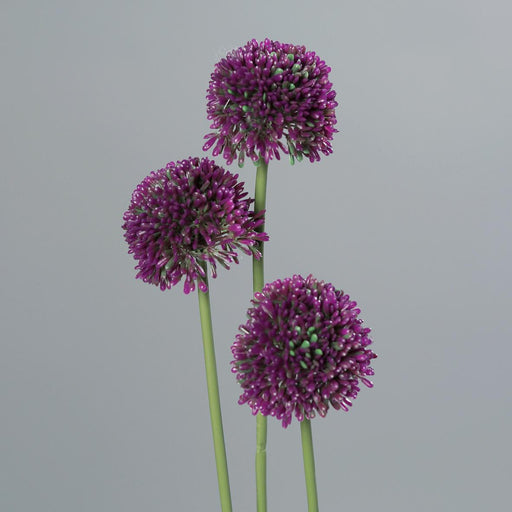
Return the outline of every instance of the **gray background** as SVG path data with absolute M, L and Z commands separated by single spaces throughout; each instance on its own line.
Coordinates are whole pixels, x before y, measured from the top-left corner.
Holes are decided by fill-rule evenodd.
M 334 154 L 315 164 L 272 163 L 269 170 L 267 281 L 301 272 L 335 283 L 360 303 L 366 323 L 373 329 L 376 377 L 374 390 L 363 389 L 350 413 L 330 411 L 327 418 L 313 422 L 321 510 L 476 511 L 506 507 L 512 473 L 510 438 L 512 419 L 510 384 L 511 232 L 511 9 L 509 1 L 416 1 L 216 2 L 1 1 L 1 207 L 0 510 L 7 512 L 106 512 L 218 510 L 196 297 L 175 289 L 164 293 L 137 280 L 120 228 L 133 189 L 145 175 L 169 161 L 199 155 L 208 124 L 205 115 L 205 91 L 215 62 L 254 36 L 306 45 L 328 62 L 340 104 Z M 229 369 L 231 343 L 249 305 L 251 261 L 247 258 L 212 283 L 215 334 L 235 511 L 254 511 L 253 466 L 254 422 L 248 408 L 236 405 L 239 389 Z M 276 421 L 269 421 L 269 502 L 271 511 L 306 510 L 298 424 L 284 431 Z M 240 173 L 252 194 L 254 168 L 249 164 Z

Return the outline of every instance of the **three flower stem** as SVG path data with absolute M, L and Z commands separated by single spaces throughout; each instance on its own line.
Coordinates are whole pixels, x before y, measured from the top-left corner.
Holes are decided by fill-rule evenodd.
M 267 512 L 267 506 L 266 450 L 267 440 L 267 418 L 258 412 L 256 419 L 256 448 L 255 463 L 256 483 L 257 505 L 257 512 Z M 268 165 L 261 157 L 257 167 L 256 175 L 254 208 L 255 214 L 266 209 L 266 193 L 267 183 Z M 264 284 L 264 252 L 263 247 L 264 243 L 262 241 L 259 248 L 261 255 L 260 259 L 253 258 L 253 293 L 262 291 Z M 261 232 L 264 232 L 264 223 L 256 229 Z
M 220 398 L 213 337 L 209 291 L 203 292 L 198 288 L 199 309 L 202 333 L 208 394 L 211 423 L 218 481 L 218 483 L 222 512 L 232 512 L 232 506 L 230 489 L 225 445 L 221 413 Z M 207 265 L 205 261 L 200 264 L 205 272 L 205 281 L 208 286 L 207 271 Z

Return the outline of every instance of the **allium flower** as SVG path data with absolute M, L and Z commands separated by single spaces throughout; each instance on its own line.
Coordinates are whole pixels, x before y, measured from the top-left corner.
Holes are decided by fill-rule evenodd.
M 229 269 L 230 262 L 238 263 L 237 248 L 248 254 L 260 255 L 257 246 L 258 242 L 268 240 L 268 236 L 255 229 L 263 223 L 263 211 L 255 215 L 249 208 L 253 200 L 246 198 L 242 183 L 237 181 L 238 175 L 233 175 L 206 158 L 191 158 L 182 161 L 168 163 L 166 167 L 152 173 L 143 180 L 133 193 L 131 203 L 123 218 L 124 235 L 129 247 L 129 251 L 138 262 L 136 277 L 158 286 L 163 290 L 171 288 L 185 276 L 184 293 L 195 289 L 195 280 L 201 290 L 206 291 L 205 274 L 200 262 L 210 262 L 213 277 L 216 277 L 216 262 Z
M 332 153 L 331 141 L 335 131 L 336 118 L 334 110 L 337 104 L 328 75 L 331 70 L 313 51 L 306 51 L 305 47 L 266 40 L 259 43 L 255 40 L 250 41 L 244 46 L 233 51 L 217 63 L 211 76 L 207 97 L 207 114 L 212 123 L 210 127 L 216 131 L 205 136 L 206 142 L 202 149 L 207 150 L 214 146 L 213 156 L 222 154 L 229 165 L 235 158 L 242 167 L 246 155 L 256 162 L 261 156 L 267 164 L 274 156 L 279 160 L 281 151 L 290 155 L 291 163 L 296 157 L 300 162 L 305 154 L 311 162 L 320 159 L 320 153 L 327 155 Z
M 360 390 L 359 380 L 369 387 L 374 386 L 366 377 L 374 374 L 369 362 L 376 356 L 368 347 L 372 343 L 368 336 L 370 329 L 362 326 L 362 320 L 358 318 L 360 310 L 344 291 L 336 290 L 333 285 L 317 280 L 310 275 L 306 278 L 297 275 L 265 285 L 261 293 L 256 293 L 248 313 L 248 322 L 241 327 L 232 348 L 233 357 L 232 369 L 243 389 L 239 404 L 248 403 L 254 414 L 271 415 L 282 421 L 283 427 L 287 427 L 291 422 L 293 414 L 300 421 L 313 418 L 317 412 L 323 417 L 327 413 L 329 405 L 346 411 Z

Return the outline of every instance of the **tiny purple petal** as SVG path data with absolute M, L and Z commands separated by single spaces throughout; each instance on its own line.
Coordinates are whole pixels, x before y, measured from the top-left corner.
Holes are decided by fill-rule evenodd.
M 359 308 L 343 291 L 335 289 L 333 285 L 317 280 L 311 275 L 306 278 L 296 275 L 265 285 L 261 293 L 255 293 L 246 324 L 241 326 L 232 348 L 232 370 L 243 390 L 238 403 L 247 403 L 255 414 L 271 415 L 282 421 L 283 427 L 288 427 L 294 415 L 299 421 L 313 418 L 318 413 L 322 418 L 326 415 L 329 408 L 348 410 L 360 390 L 359 381 L 369 387 L 374 385 L 365 377 L 375 374 L 369 364 L 376 356 L 368 347 L 372 342 L 368 336 L 370 329 L 362 326 L 363 321 L 358 318 Z

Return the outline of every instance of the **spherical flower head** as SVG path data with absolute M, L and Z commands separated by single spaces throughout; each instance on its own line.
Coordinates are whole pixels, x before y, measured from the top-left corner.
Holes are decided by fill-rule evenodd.
M 238 263 L 238 249 L 248 254 L 260 255 L 257 247 L 259 242 L 268 240 L 268 235 L 256 229 L 263 224 L 263 211 L 255 215 L 250 209 L 252 199 L 246 198 L 242 183 L 237 181 L 238 175 L 233 175 L 207 158 L 190 158 L 182 161 L 168 163 L 165 167 L 152 173 L 141 182 L 133 193 L 131 203 L 123 218 L 124 235 L 129 247 L 129 251 L 138 262 L 135 268 L 138 272 L 136 277 L 158 286 L 163 290 L 168 289 L 175 285 L 184 277 L 184 292 L 188 293 L 195 289 L 195 281 L 203 292 L 207 290 L 204 262 L 210 263 L 213 277 L 216 277 L 216 262 L 228 269 L 231 262 Z
M 281 421 L 285 429 L 291 422 L 293 415 L 300 421 L 313 418 L 317 411 L 323 418 L 331 405 L 336 409 L 348 410 L 360 390 L 359 381 L 370 387 L 374 386 L 366 377 L 374 374 L 369 362 L 377 356 L 367 347 L 372 343 L 368 335 L 370 331 L 358 317 L 360 310 L 348 295 L 329 284 L 310 276 L 306 278 L 297 275 L 265 285 L 261 293 L 256 293 L 248 313 L 248 322 L 240 327 L 240 331 L 232 347 L 232 369 L 243 390 L 239 400 L 240 404 L 248 403 L 254 414 L 272 415 Z
M 239 166 L 243 165 L 246 155 L 255 162 L 262 158 L 267 164 L 273 157 L 280 159 L 280 151 L 289 154 L 292 165 L 295 158 L 300 161 L 304 155 L 312 162 L 320 160 L 320 153 L 327 155 L 332 153 L 331 141 L 336 128 L 335 108 L 338 104 L 335 99 L 336 94 L 329 79 L 330 67 L 313 52 L 303 47 L 265 39 L 259 43 L 255 40 L 250 41 L 244 46 L 233 51 L 217 63 L 211 76 L 207 97 L 207 114 L 212 123 L 210 127 L 216 131 L 205 136 L 206 142 L 202 149 L 207 150 L 214 146 L 213 156 L 222 154 L 228 164 L 237 158 Z

